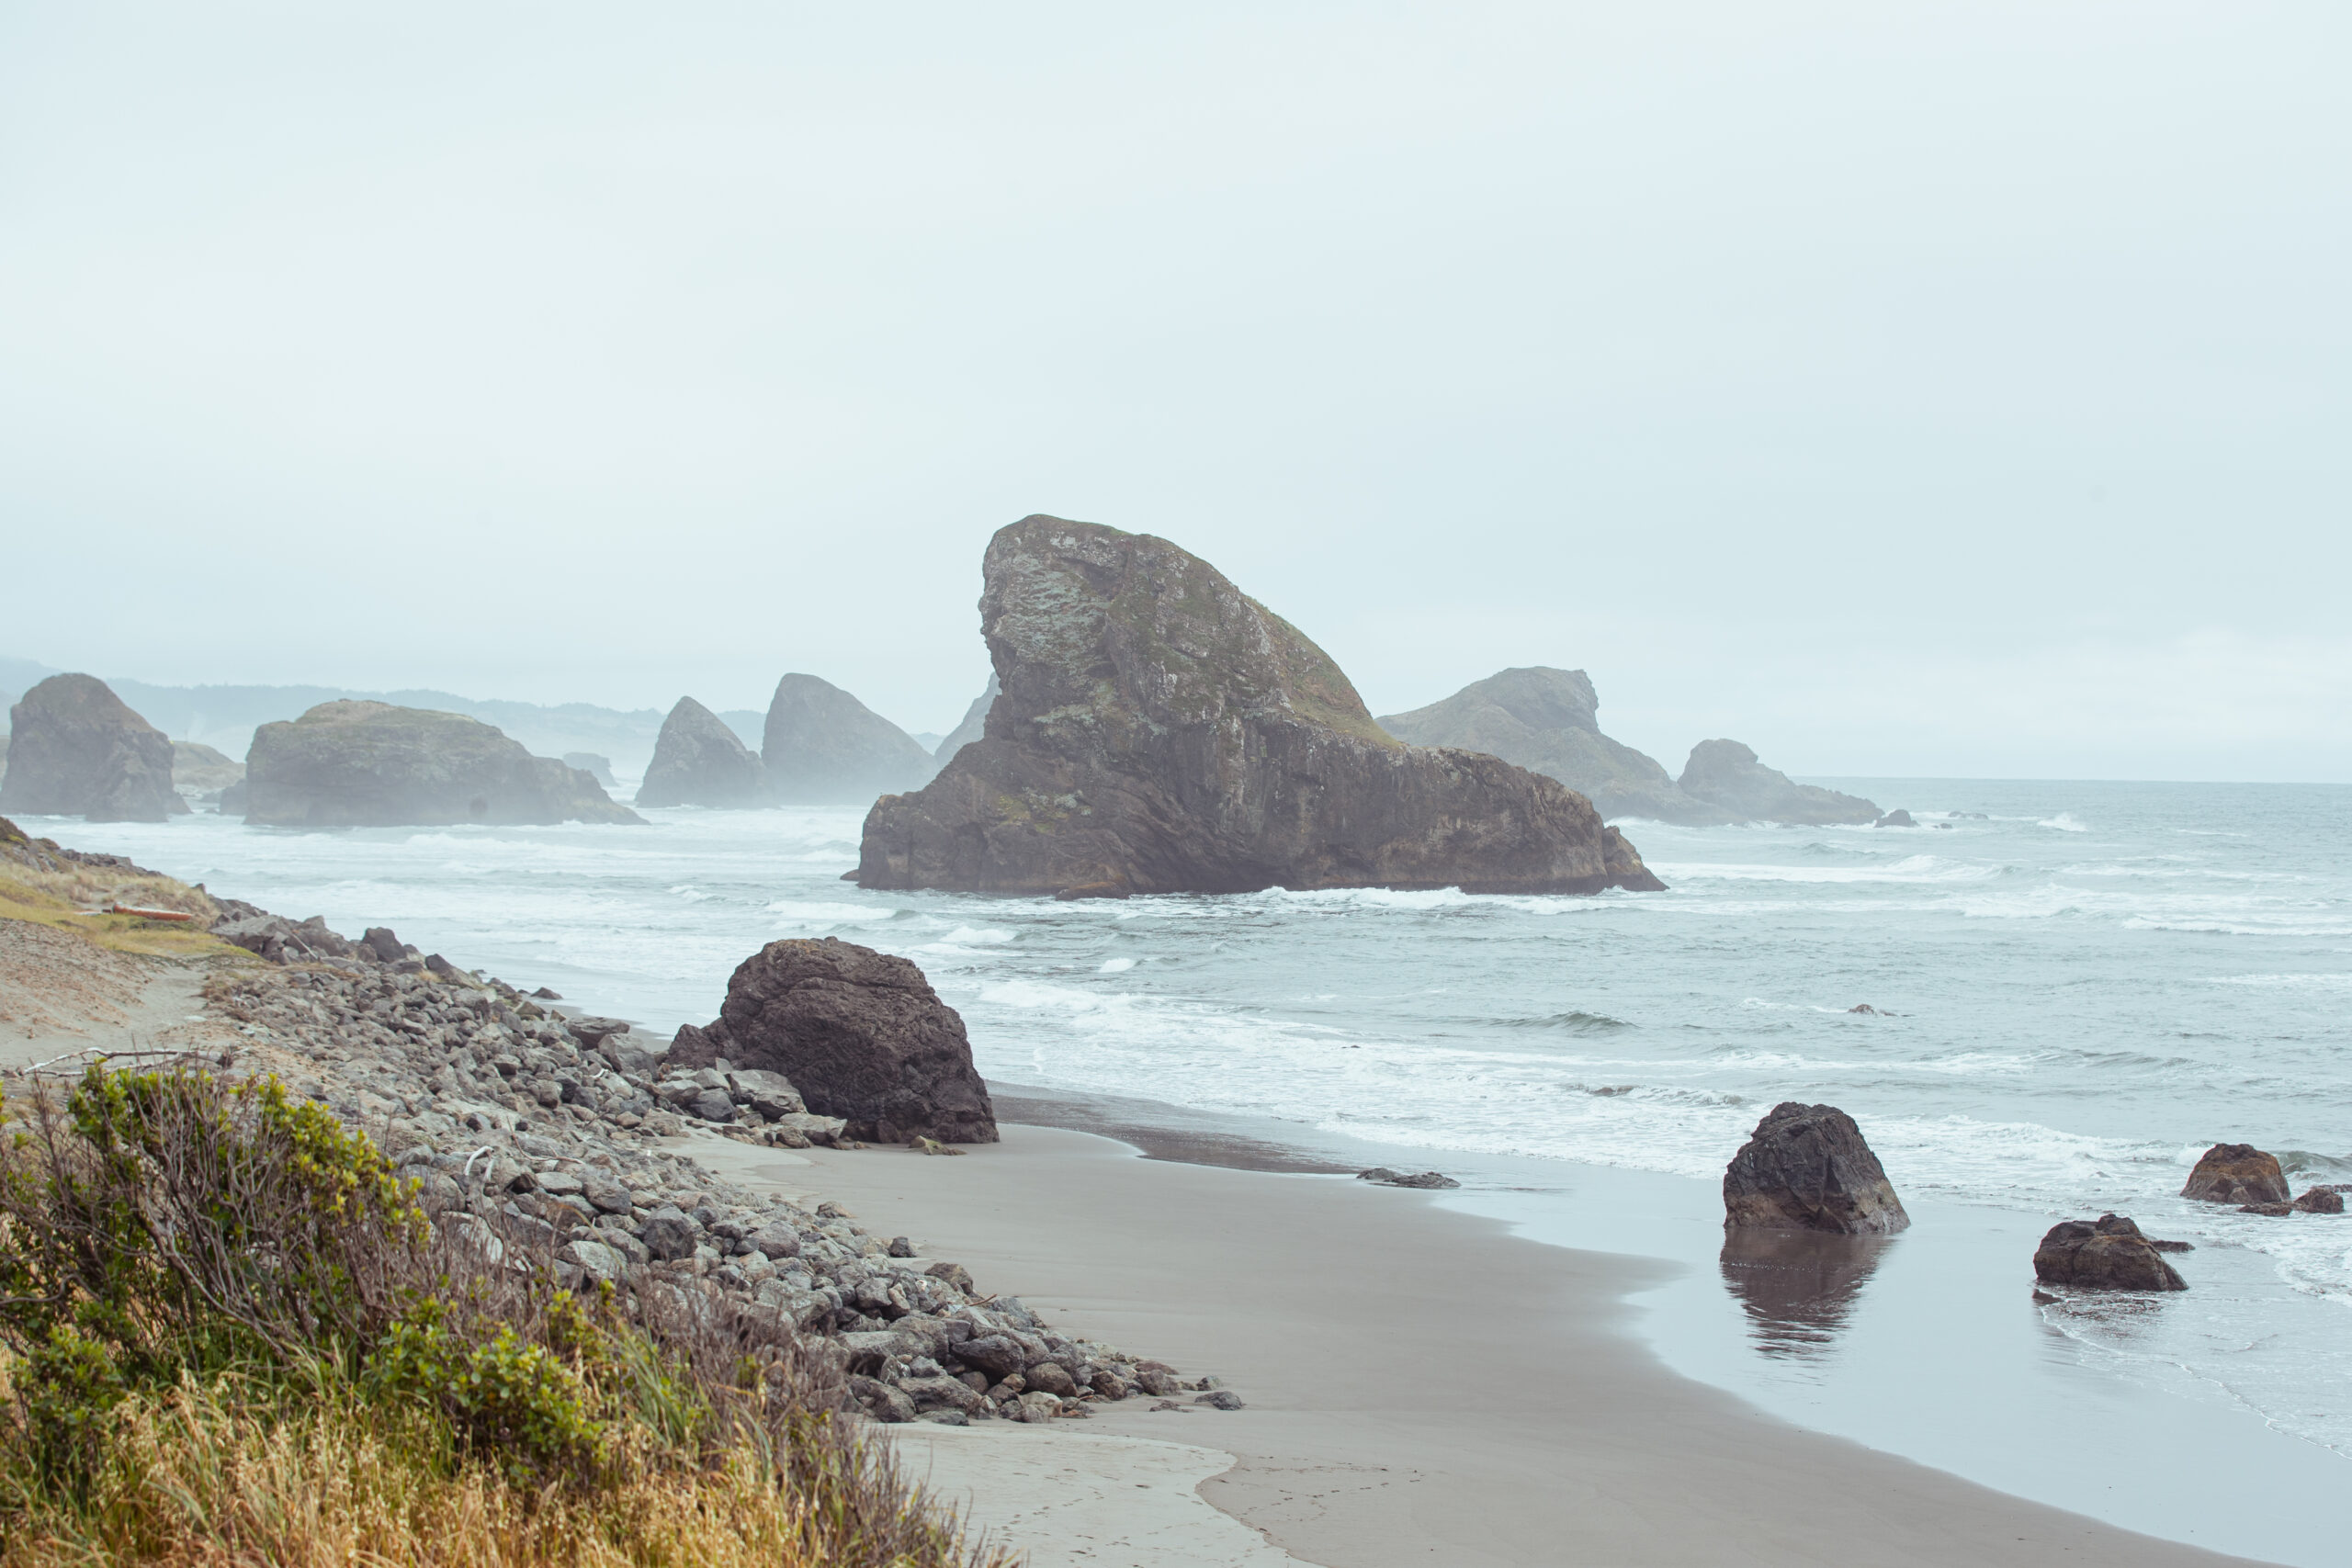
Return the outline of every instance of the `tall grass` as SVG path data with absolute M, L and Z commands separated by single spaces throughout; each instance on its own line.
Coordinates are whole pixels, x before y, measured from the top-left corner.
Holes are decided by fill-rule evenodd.
M 0 1564 L 179 1563 L 746 1564 L 983 1568 L 1002 1557 L 969 1544 L 838 1410 L 838 1378 L 784 1327 L 714 1297 L 670 1284 L 578 1297 L 560 1288 L 544 1260 L 475 1219 L 429 1223 L 368 1141 L 263 1081 L 235 1085 L 189 1072 L 137 1076 L 94 1069 L 71 1096 L 26 1105 L 0 1156 Z

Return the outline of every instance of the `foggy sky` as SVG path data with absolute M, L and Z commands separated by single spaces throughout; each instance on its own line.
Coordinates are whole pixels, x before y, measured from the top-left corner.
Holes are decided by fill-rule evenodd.
M 989 533 L 1040 510 L 1163 535 L 1204 556 L 1332 651 L 1378 714 L 1420 705 L 1508 664 L 1589 669 L 1610 731 L 1677 768 L 1694 740 L 1730 734 L 1795 773 L 2352 780 L 2348 402 L 2346 11 L 2326 4 L 1567 4 L 815 6 L 766 5 L 0 7 L 0 653 L 149 680 L 313 682 L 632 706 L 760 706 L 784 670 L 821 673 L 910 729 L 950 729 L 988 673 L 974 606 Z

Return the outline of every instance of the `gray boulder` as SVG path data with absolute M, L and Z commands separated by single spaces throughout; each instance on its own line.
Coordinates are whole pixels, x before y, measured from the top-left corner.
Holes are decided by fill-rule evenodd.
M 1727 1228 L 1793 1229 L 1850 1235 L 1894 1234 L 1907 1228 L 1910 1221 L 1875 1155 L 1871 1151 L 1851 1117 L 1832 1106 L 1783 1102 L 1766 1115 L 1728 1166 L 1724 1181 Z
M 765 1120 L 775 1121 L 807 1110 L 803 1098 L 783 1074 L 754 1068 L 739 1068 L 727 1075 L 729 1089 L 740 1102 L 749 1106 Z
M 248 758 L 245 812 L 248 822 L 293 827 L 448 825 L 468 822 L 511 825 L 562 822 L 639 823 L 637 814 L 612 802 L 594 778 L 554 759 L 535 757 L 494 727 L 463 716 L 346 699 L 320 705 L 295 720 L 266 724 L 256 729 Z
M 709 807 L 753 807 L 768 803 L 768 787 L 764 765 L 725 722 L 690 696 L 682 696 L 665 719 L 636 803 L 647 807 L 696 806 Z
M 774 942 L 740 965 L 731 977 L 720 1019 L 700 1032 L 694 1043 L 736 1066 L 781 1073 L 814 1113 L 843 1118 L 849 1138 L 872 1142 L 907 1143 L 921 1135 L 949 1143 L 996 1142 L 998 1134 L 987 1089 L 974 1066 L 963 1020 L 942 1000 L 911 961 L 832 938 Z M 671 1059 L 677 1066 L 705 1065 L 684 1060 L 675 1045 Z
M 2033 1258 L 2038 1281 L 2089 1289 L 2167 1292 L 2187 1289 L 2187 1283 L 2130 1218 L 2109 1213 L 2095 1222 L 2065 1221 L 2045 1234 Z
M 765 722 L 762 757 L 772 798 L 786 804 L 867 804 L 878 796 L 919 788 L 931 779 L 939 765 L 931 753 L 902 730 L 866 707 L 853 695 L 809 673 L 786 673 L 778 682 Z
M 1761 764 L 1751 749 L 1733 739 L 1710 739 L 1694 747 L 1678 783 L 1683 794 L 1725 811 L 1735 820 L 1776 822 L 1801 826 L 1874 824 L 1882 815 L 1878 807 L 1868 800 L 1817 786 L 1795 784 L 1783 773 Z
M 104 682 L 85 674 L 64 674 L 40 681 L 10 708 L 9 764 L 0 782 L 0 812 L 37 815 L 80 815 L 92 821 L 160 821 L 190 809 L 173 784 L 173 748 L 169 739 L 124 704 Z
M 665 1205 L 646 1217 L 639 1237 L 653 1258 L 673 1261 L 692 1257 L 700 1236 L 700 1228 L 693 1219 L 673 1205 Z
M 1731 822 L 1731 813 L 1686 795 L 1657 761 L 1599 731 L 1596 694 L 1586 671 L 1542 667 L 1504 670 L 1427 707 L 1379 718 L 1389 734 L 1417 746 L 1442 746 L 1483 752 L 1553 778 L 1586 796 L 1605 819 L 1632 817 L 1681 824 L 1703 825 Z

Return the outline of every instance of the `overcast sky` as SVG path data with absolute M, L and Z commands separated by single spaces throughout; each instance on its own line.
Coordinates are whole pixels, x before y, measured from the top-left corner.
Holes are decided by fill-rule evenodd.
M 1589 669 L 1610 731 L 1678 767 L 1693 740 L 1730 734 L 1796 773 L 2352 780 L 2351 507 L 2351 11 L 2339 4 L 1799 4 L 963 5 L 112 5 L 0 6 L 0 653 L 160 682 L 310 682 L 625 705 L 760 706 L 784 670 L 824 674 L 910 729 L 947 730 L 988 673 L 974 608 L 989 533 L 1039 510 L 1163 535 L 1204 556 L 1332 651 L 1378 713 L 1422 705 L 1508 664 Z

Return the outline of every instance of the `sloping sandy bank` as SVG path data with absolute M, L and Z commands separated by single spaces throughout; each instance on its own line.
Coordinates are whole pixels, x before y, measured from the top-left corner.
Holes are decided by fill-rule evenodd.
M 870 1231 L 907 1234 L 922 1251 L 956 1257 L 1078 1331 L 1220 1375 L 1250 1405 L 1238 1413 L 1106 1407 L 1081 1432 L 1154 1437 L 1232 1452 L 1238 1462 L 1202 1494 L 1298 1558 L 1337 1568 L 1424 1564 L 2046 1564 L 2179 1565 L 2244 1562 L 2131 1533 L 1763 1416 L 1724 1393 L 1673 1375 L 1620 1330 L 1623 1294 L 1652 1265 L 1514 1240 L 1500 1226 L 1433 1209 L 1419 1196 L 1328 1178 L 1280 1176 L 1139 1159 L 1123 1145 L 1082 1134 L 1008 1125 L 1002 1142 L 947 1161 L 895 1150 L 811 1151 L 812 1169 L 789 1173 L 852 1207 Z M 751 1173 L 760 1151 L 722 1144 L 697 1156 Z

